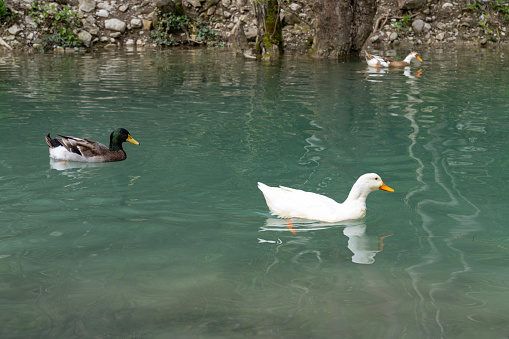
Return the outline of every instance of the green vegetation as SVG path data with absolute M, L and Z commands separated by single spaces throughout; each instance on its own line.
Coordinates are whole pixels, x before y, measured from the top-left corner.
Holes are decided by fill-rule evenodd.
M 36 0 L 31 7 L 27 7 L 28 15 L 32 17 L 36 23 L 40 25 L 43 24 L 49 27 L 49 33 L 36 42 L 41 44 L 44 50 L 50 50 L 56 47 L 80 47 L 84 44 L 75 32 L 79 29 L 80 19 L 77 12 L 73 11 L 69 6 L 64 5 L 60 12 L 53 4 L 49 5 L 49 4 L 43 6 Z
M 492 0 L 488 1 L 476 0 L 470 0 L 466 7 L 467 10 L 480 12 L 481 18 L 478 22 L 479 26 L 484 29 L 489 39 L 496 41 L 499 34 L 499 20 L 503 23 L 509 22 L 509 0 Z
M 220 40 L 220 36 L 212 29 L 211 29 L 209 25 L 201 21 L 197 21 L 194 26 L 192 32 L 196 34 L 196 39 L 197 41 L 206 43 L 208 45 L 217 45 L 224 48 L 224 43 Z
M 6 17 L 8 13 L 8 11 L 6 5 L 5 6 L 4 0 L 0 0 L 0 21 L 2 21 L 4 17 Z
M 187 38 L 195 41 L 199 43 L 203 43 L 210 45 L 224 46 L 223 42 L 220 41 L 218 34 L 211 29 L 207 24 L 199 20 L 192 20 L 186 15 L 178 15 L 171 13 L 161 14 L 161 17 L 158 21 L 157 27 L 151 32 L 151 40 L 157 45 L 173 46 L 178 44 L 174 37 L 175 34 L 182 33 L 186 33 Z
M 399 33 L 399 32 L 404 31 L 410 32 L 411 30 L 411 22 L 412 22 L 410 14 L 406 14 L 408 15 L 404 15 L 400 20 L 398 20 L 391 22 L 392 27 Z

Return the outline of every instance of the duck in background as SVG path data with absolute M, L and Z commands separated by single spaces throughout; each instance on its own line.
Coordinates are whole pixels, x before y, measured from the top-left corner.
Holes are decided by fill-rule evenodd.
M 412 52 L 402 61 L 396 61 L 389 58 L 374 55 L 370 54 L 365 50 L 365 56 L 368 66 L 373 67 L 402 67 L 409 66 L 412 60 L 416 59 L 422 62 L 422 60 L 417 52 Z

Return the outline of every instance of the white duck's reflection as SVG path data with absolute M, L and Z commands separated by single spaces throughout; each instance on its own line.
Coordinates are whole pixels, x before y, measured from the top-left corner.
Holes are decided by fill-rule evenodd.
M 405 67 L 396 68 L 388 69 L 390 68 L 372 67 L 368 67 L 363 71 L 357 71 L 357 73 L 365 73 L 367 81 L 376 82 L 381 82 L 380 76 L 381 77 L 388 75 L 391 71 L 393 75 L 394 74 L 403 71 L 403 75 L 411 79 L 420 78 L 422 75 L 422 69 L 415 71 L 415 75 L 412 75 L 412 71 L 410 67 Z
M 352 258 L 352 262 L 360 264 L 372 264 L 375 260 L 374 258 L 377 253 L 382 251 L 384 246 L 383 239 L 391 235 L 388 235 L 381 237 L 366 235 L 366 226 L 363 222 L 359 224 L 345 227 L 343 233 L 349 238 L 348 243 L 348 247 L 353 254 Z
M 272 231 L 273 232 L 290 232 L 294 234 L 305 232 L 329 229 L 333 227 L 344 227 L 343 234 L 348 237 L 348 249 L 353 253 L 352 262 L 359 264 L 374 264 L 376 254 L 382 251 L 384 246 L 383 239 L 391 235 L 380 237 L 366 234 L 366 225 L 364 221 L 350 221 L 338 223 L 329 223 L 300 219 L 294 219 L 289 223 L 287 219 L 268 218 L 264 226 L 260 227 L 260 232 Z M 284 244 L 281 239 L 273 240 L 269 240 L 258 238 L 259 243 L 274 243 L 280 245 Z M 290 242 L 294 243 L 298 240 L 293 240 Z

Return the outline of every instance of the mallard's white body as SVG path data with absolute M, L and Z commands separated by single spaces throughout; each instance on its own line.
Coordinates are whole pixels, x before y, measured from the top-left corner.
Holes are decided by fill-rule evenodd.
M 49 149 L 49 156 L 54 159 L 61 160 L 80 162 L 104 162 L 104 156 L 94 156 L 86 157 L 80 154 L 70 151 L 62 145 L 57 147 Z M 66 139 L 70 142 L 75 141 L 72 139 Z M 100 145 L 105 147 L 109 151 L 107 147 L 101 144 Z M 96 148 L 96 149 L 100 149 L 100 146 Z
M 373 173 L 369 173 L 361 176 L 353 186 L 347 198 L 343 203 L 339 203 L 328 197 L 318 194 L 281 186 L 279 187 L 271 187 L 259 182 L 258 185 L 264 196 L 271 213 L 282 218 L 298 218 L 331 222 L 359 219 L 364 217 L 366 213 L 366 199 L 369 193 L 375 190 L 379 190 L 394 191 L 385 185 L 377 174 Z
M 121 161 L 126 159 L 126 154 L 121 145 L 126 141 L 139 146 L 139 142 L 132 138 L 128 131 L 123 128 L 117 128 L 110 134 L 110 148 L 99 142 L 90 140 L 86 138 L 80 138 L 69 136 L 61 136 L 58 138 L 51 138 L 49 133 L 45 138 L 49 148 L 49 153 L 51 158 L 65 161 L 84 162 L 104 162 Z

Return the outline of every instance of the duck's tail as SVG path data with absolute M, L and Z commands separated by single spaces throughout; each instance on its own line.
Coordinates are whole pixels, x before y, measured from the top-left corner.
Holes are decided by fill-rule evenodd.
M 49 147 L 49 148 L 53 148 L 57 147 L 62 146 L 58 139 L 50 137 L 50 133 L 47 133 L 49 134 L 45 136 L 45 139 Z

